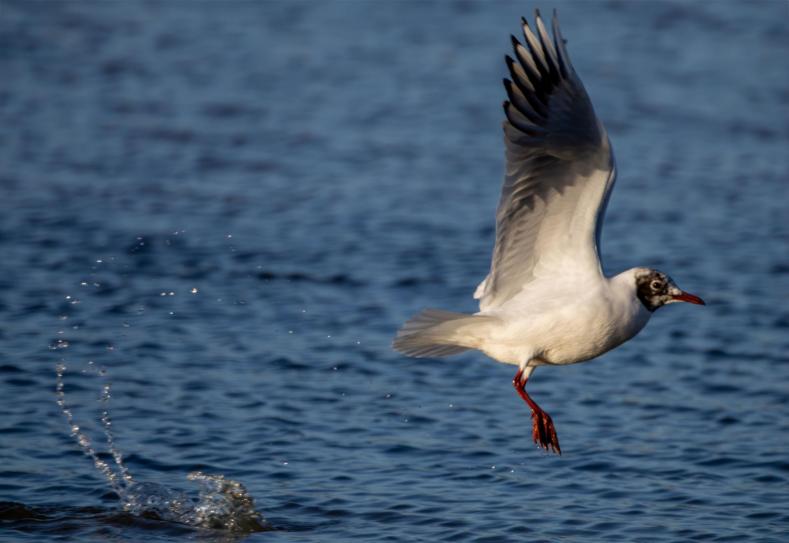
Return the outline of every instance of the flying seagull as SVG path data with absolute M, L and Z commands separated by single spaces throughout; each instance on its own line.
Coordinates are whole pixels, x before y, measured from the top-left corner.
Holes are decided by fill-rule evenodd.
M 636 267 L 609 278 L 604 274 L 599 257 L 600 234 L 606 205 L 617 174 L 611 143 L 568 56 L 554 10 L 552 41 L 537 10 L 535 30 L 522 18 L 525 45 L 512 35 L 513 57 L 505 56 L 510 78 L 503 81 L 508 98 L 503 104 L 505 116 L 503 123 L 506 163 L 505 177 L 496 214 L 496 239 L 489 273 L 473 294 L 481 310 L 472 315 L 427 308 L 406 322 L 398 332 L 392 346 L 399 352 L 412 357 L 444 357 L 475 348 L 497 361 L 519 367 L 512 384 L 531 410 L 534 442 L 547 450 L 562 453 L 552 419 L 527 393 L 524 387 L 536 366 L 574 364 L 592 359 L 635 337 L 659 307 L 678 301 L 704 305 L 703 299 L 679 289 L 669 276 L 652 268 Z

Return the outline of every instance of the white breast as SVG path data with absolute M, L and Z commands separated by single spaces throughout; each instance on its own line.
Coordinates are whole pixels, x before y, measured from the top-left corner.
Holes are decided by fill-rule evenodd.
M 548 282 L 536 282 L 495 312 L 503 324 L 481 350 L 495 359 L 505 363 L 518 364 L 523 362 L 525 358 L 533 360 L 532 365 L 549 364 L 573 364 L 594 358 L 614 348 L 636 335 L 647 323 L 651 314 L 636 297 L 633 287 L 617 278 L 602 279 L 594 285 L 586 284 L 579 285 L 575 288 L 553 285 Z

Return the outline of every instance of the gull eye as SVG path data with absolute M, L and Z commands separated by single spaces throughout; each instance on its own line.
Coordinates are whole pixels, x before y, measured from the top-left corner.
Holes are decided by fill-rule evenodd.
M 650 285 L 653 291 L 658 291 L 662 289 L 662 282 L 658 281 L 659 280 L 654 280 Z

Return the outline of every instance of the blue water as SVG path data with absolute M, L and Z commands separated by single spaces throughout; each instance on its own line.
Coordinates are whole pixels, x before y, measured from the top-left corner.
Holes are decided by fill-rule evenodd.
M 784 541 L 789 528 L 789 74 L 789 9 L 785 2 L 586 2 L 557 4 L 571 56 L 614 143 L 620 178 L 610 204 L 603 241 L 606 268 L 612 273 L 636 265 L 657 266 L 709 305 L 662 308 L 637 339 L 589 364 L 537 370 L 528 389 L 555 421 L 564 455 L 546 455 L 532 443 L 529 413 L 511 387 L 512 370 L 474 353 L 447 360 L 407 360 L 389 349 L 392 335 L 406 317 L 425 306 L 473 312 L 472 291 L 487 272 L 503 159 L 500 124 L 508 36 L 533 6 L 522 2 L 3 2 L 0 6 L 0 361 L 0 541 L 9 541 L 522 541 Z M 110 467 L 114 461 L 103 444 L 101 386 L 110 382 L 112 431 L 126 468 L 147 492 L 197 494 L 187 475 L 195 470 L 241 482 L 265 520 L 264 531 L 201 528 L 128 507 L 78 446 L 55 399 L 55 366 L 65 363 L 64 394 L 77 422 Z

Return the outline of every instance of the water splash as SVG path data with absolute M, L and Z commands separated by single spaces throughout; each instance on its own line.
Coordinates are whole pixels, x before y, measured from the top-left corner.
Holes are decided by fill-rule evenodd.
M 65 363 L 61 362 L 56 365 L 56 401 L 67 421 L 72 435 L 85 455 L 91 458 L 97 470 L 105 477 L 112 488 L 119 496 L 123 495 L 124 484 L 132 484 L 131 476 L 126 472 L 125 466 L 121 472 L 128 476 L 128 483 L 123 476 L 119 479 L 114 469 L 106 462 L 100 459 L 87 434 L 75 423 L 72 410 L 68 406 L 65 399 L 64 380 L 64 375 L 67 369 Z M 111 437 L 111 433 L 107 433 L 108 441 L 114 447 Z M 114 457 L 116 462 L 120 461 L 122 466 L 122 456 Z M 109 427 L 105 426 L 105 433 Z
M 67 421 L 73 437 L 85 455 L 91 458 L 97 470 L 103 475 L 119 498 L 124 511 L 137 516 L 187 525 L 202 528 L 223 530 L 235 533 L 248 533 L 272 529 L 256 509 L 254 500 L 242 483 L 226 478 L 222 475 L 210 475 L 199 472 L 191 472 L 186 479 L 199 483 L 198 497 L 155 483 L 135 481 L 124 462 L 123 456 L 115 442 L 109 410 L 109 403 L 111 396 L 111 383 L 107 380 L 107 371 L 103 368 L 98 368 L 90 361 L 86 373 L 91 373 L 104 380 L 99 398 L 102 410 L 100 420 L 107 447 L 114 461 L 114 467 L 100 458 L 90 439 L 83 429 L 75 423 L 73 412 L 66 402 L 64 376 L 67 370 L 66 364 L 62 361 L 56 365 L 56 401 Z
M 102 392 L 100 398 L 102 408 L 101 421 L 102 426 L 108 447 L 118 468 L 122 480 L 128 485 L 134 482 L 123 460 L 123 456 L 121 452 L 115 444 L 111 420 L 108 407 L 109 401 L 111 397 L 111 383 L 107 382 L 102 387 Z M 99 375 L 106 376 L 106 369 L 101 369 Z

